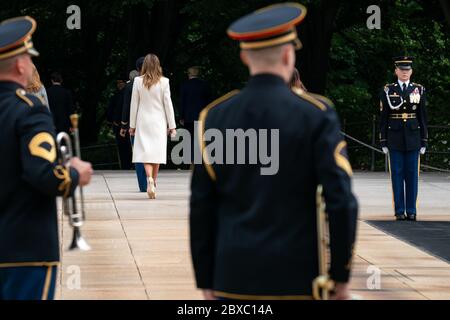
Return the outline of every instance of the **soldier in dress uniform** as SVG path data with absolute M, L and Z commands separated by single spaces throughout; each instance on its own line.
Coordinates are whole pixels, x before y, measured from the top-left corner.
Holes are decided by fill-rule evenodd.
M 417 209 L 418 182 L 420 167 L 420 154 L 425 154 L 428 140 L 425 86 L 411 82 L 413 58 L 408 56 L 394 57 L 396 75 L 399 80 L 385 86 L 380 95 L 380 132 L 381 146 L 384 153 L 389 155 L 389 165 L 391 176 L 395 214 L 396 220 L 407 220 L 416 221 Z
M 233 91 L 212 103 L 202 111 L 198 127 L 204 164 L 195 164 L 191 184 L 190 217 L 191 250 L 197 285 L 208 299 L 312 299 L 312 282 L 318 275 L 318 260 L 316 220 L 316 190 L 319 184 L 323 186 L 330 228 L 331 250 L 330 276 L 336 283 L 333 299 L 349 299 L 348 283 L 351 270 L 357 215 L 357 203 L 351 189 L 352 170 L 346 154 L 346 144 L 341 135 L 339 121 L 331 101 L 324 97 L 299 90 L 293 92 L 288 85 L 295 66 L 295 49 L 302 47 L 295 28 L 303 20 L 307 9 L 300 4 L 285 3 L 264 8 L 235 21 L 228 30 L 229 37 L 240 41 L 242 61 L 248 66 L 251 75 L 247 86 L 241 91 Z M 212 129 L 220 131 L 225 137 L 228 130 L 279 130 L 279 168 L 275 175 L 261 175 L 262 164 L 226 164 L 212 163 L 207 153 L 205 132 Z M 245 155 L 233 154 L 234 161 L 240 157 L 249 158 L 249 143 L 245 143 Z M 228 157 L 226 149 L 223 159 Z M 277 153 L 274 146 L 271 153 Z
M 56 205 L 55 196 L 72 194 L 78 185 L 84 186 L 89 183 L 92 173 L 91 165 L 77 158 L 73 158 L 68 168 L 57 163 L 57 149 L 55 145 L 55 130 L 51 114 L 42 101 L 34 95 L 26 94 L 25 89 L 32 77 L 33 69 L 32 57 L 39 54 L 34 48 L 31 37 L 36 28 L 36 21 L 30 17 L 20 17 L 4 21 L 0 25 L 0 155 L 0 220 L 0 299 L 17 300 L 52 299 L 54 295 L 57 267 L 59 263 L 59 248 Z

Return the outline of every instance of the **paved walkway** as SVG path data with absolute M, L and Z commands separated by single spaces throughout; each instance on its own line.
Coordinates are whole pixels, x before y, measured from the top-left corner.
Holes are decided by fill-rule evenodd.
M 89 252 L 69 252 L 65 250 L 71 238 L 71 230 L 65 221 L 61 233 L 63 240 L 62 265 L 57 293 L 57 299 L 198 299 L 202 296 L 195 287 L 189 251 L 188 232 L 188 206 L 190 173 L 186 171 L 162 171 L 158 183 L 158 200 L 148 201 L 146 194 L 136 192 L 137 187 L 134 172 L 96 172 L 91 186 L 85 189 L 86 206 L 88 221 L 83 229 L 83 234 L 94 249 Z M 359 199 L 361 210 L 353 278 L 351 285 L 354 293 L 365 299 L 450 299 L 450 265 L 404 242 L 398 240 L 367 224 L 365 220 L 383 220 L 392 219 L 392 199 L 389 177 L 383 173 L 356 173 L 354 188 Z M 450 221 L 450 176 L 443 174 L 422 174 L 419 199 L 419 215 L 422 220 L 433 220 Z

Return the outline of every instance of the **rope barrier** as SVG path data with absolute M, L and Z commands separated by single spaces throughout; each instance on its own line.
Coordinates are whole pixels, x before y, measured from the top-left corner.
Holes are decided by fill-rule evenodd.
M 437 171 L 448 173 L 450 173 L 450 170 L 439 168 L 427 165 L 421 164 L 421 167 Z
M 353 141 L 367 148 L 384 155 L 384 152 L 381 150 L 376 148 L 357 139 L 341 131 L 341 134 L 348 139 Z M 421 167 L 424 168 L 442 172 L 450 173 L 450 170 L 446 169 L 438 168 L 436 167 L 423 164 L 421 164 Z
M 376 148 L 361 141 L 341 131 L 341 134 L 347 138 L 361 145 L 374 151 L 379 153 L 384 154 L 381 150 Z

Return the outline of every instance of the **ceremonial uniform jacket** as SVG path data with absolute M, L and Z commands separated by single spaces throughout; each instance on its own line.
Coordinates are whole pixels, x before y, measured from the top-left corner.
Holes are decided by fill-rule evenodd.
M 301 92 L 297 94 L 290 90 L 283 80 L 275 75 L 261 74 L 251 78 L 247 87 L 240 92 L 233 92 L 214 102 L 202 111 L 200 118 L 200 130 L 218 129 L 225 136 L 226 129 L 256 129 L 279 130 L 279 171 L 273 175 L 261 175 L 261 164 L 210 164 L 204 159 L 203 165 L 195 164 L 192 180 L 190 206 L 190 228 L 192 257 L 198 288 L 214 289 L 218 296 L 233 298 L 253 298 L 257 296 L 272 298 L 307 298 L 311 296 L 312 282 L 318 274 L 318 249 L 316 223 L 316 190 L 319 184 L 323 185 L 327 211 L 329 215 L 331 244 L 331 276 L 335 281 L 345 282 L 349 280 L 357 217 L 357 203 L 351 189 L 351 178 L 352 170 L 346 154 L 346 144 L 341 135 L 337 115 L 326 98 Z M 247 143 L 245 148 L 248 160 L 249 148 Z
M 57 149 L 55 145 L 55 130 L 50 112 L 36 96 L 26 94 L 24 89 L 18 83 L 0 81 L 0 224 L 0 267 L 11 266 L 31 266 L 55 264 L 59 261 L 59 248 L 56 204 L 55 197 L 64 194 L 68 195 L 72 193 L 78 184 L 78 175 L 75 169 L 69 170 L 57 163 Z
M 398 82 L 386 85 L 380 94 L 380 142 L 382 147 L 387 147 L 390 149 L 401 151 L 409 151 L 418 150 L 422 147 L 426 147 L 428 140 L 426 103 L 425 89 L 422 85 L 410 82 L 404 93 Z

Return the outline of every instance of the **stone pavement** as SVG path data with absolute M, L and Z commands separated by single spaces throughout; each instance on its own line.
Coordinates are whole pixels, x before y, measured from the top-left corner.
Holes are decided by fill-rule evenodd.
M 201 299 L 201 294 L 195 287 L 189 250 L 188 231 L 188 210 L 190 171 L 162 171 L 159 178 L 157 200 L 148 200 L 146 194 L 136 192 L 137 184 L 134 172 L 119 171 L 115 172 L 100 171 L 95 174 L 92 184 L 85 190 L 87 221 L 82 232 L 94 250 L 87 252 L 67 252 L 66 248 L 72 237 L 72 232 L 66 221 L 62 222 L 61 235 L 63 240 L 62 263 L 56 299 Z M 369 225 L 365 220 L 392 220 L 392 198 L 388 175 L 384 173 L 355 173 L 354 188 L 360 203 L 360 220 L 351 287 L 354 293 L 365 299 L 450 299 L 450 265 L 443 261 L 409 244 L 399 240 Z M 421 220 L 450 221 L 450 176 L 443 174 L 426 173 L 421 175 L 419 195 L 419 214 Z M 376 281 L 378 272 L 380 281 Z

